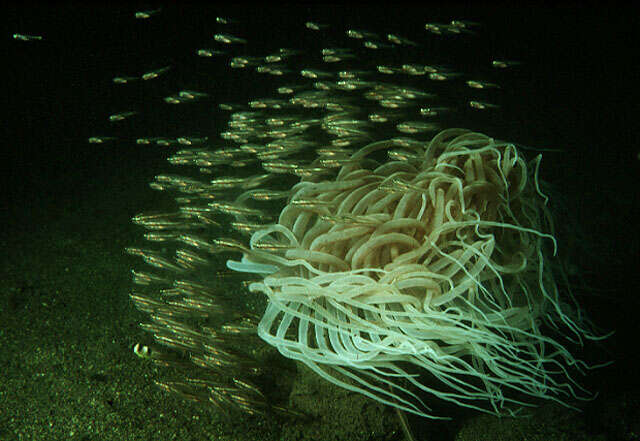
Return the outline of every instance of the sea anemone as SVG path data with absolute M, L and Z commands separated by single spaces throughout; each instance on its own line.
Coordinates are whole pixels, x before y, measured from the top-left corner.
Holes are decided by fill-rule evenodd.
M 567 327 L 577 340 L 586 333 L 562 304 L 551 262 L 556 246 L 545 196 L 540 192 L 537 175 L 540 155 L 528 164 L 514 145 L 463 129 L 446 129 L 425 143 L 411 143 L 409 152 L 401 159 L 378 162 L 371 156 L 403 145 L 402 140 L 385 140 L 372 143 L 350 154 L 334 180 L 304 181 L 294 186 L 277 222 L 255 232 L 241 262 L 229 261 L 228 266 L 235 270 L 267 274 L 248 288 L 267 295 L 269 303 L 258 327 L 258 335 L 287 357 L 301 361 L 330 382 L 409 412 L 430 417 L 418 396 L 403 383 L 463 406 L 478 408 L 481 401 L 488 402 L 493 413 L 502 413 L 506 403 L 526 404 L 505 394 L 509 389 L 534 396 L 558 400 L 562 396 L 575 396 L 574 384 L 565 366 L 577 363 L 563 344 L 542 334 L 542 324 Z M 419 372 L 403 366 L 423 368 L 449 388 L 430 388 L 419 381 Z M 561 380 L 552 374 L 560 372 L 564 374 Z M 246 199 L 250 192 L 241 195 L 238 200 Z

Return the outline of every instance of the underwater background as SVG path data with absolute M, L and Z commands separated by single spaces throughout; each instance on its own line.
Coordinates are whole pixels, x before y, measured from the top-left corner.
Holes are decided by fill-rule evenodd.
M 309 375 L 293 384 L 300 368 L 276 355 L 273 363 L 281 363 L 285 396 L 295 386 L 317 411 L 312 419 L 229 416 L 160 391 L 153 383 L 159 368 L 136 357 L 131 348 L 147 336 L 137 325 L 145 319 L 130 301 L 132 259 L 123 248 L 141 243 L 141 230 L 129 221 L 137 212 L 166 210 L 172 205 L 169 196 L 148 188 L 155 175 L 169 171 L 167 147 L 134 145 L 141 126 L 151 134 L 205 133 L 213 137 L 226 121 L 210 102 L 242 102 L 269 92 L 248 73 L 215 66 L 204 68 L 192 53 L 217 32 L 215 17 L 230 17 L 244 24 L 242 36 L 266 49 L 300 46 L 306 20 L 329 24 L 337 33 L 349 28 L 401 33 L 410 39 L 425 40 L 424 23 L 462 19 L 482 23 L 478 33 L 458 45 L 446 43 L 425 48 L 425 60 L 454 58 L 473 71 L 481 56 L 512 59 L 523 63 L 501 83 L 500 111 L 472 114 L 464 126 L 526 146 L 559 151 L 543 152 L 541 177 L 551 184 L 552 197 L 559 199 L 560 241 L 571 256 L 576 298 L 600 330 L 616 332 L 604 342 L 588 343 L 580 355 L 592 364 L 614 359 L 614 365 L 592 371 L 580 382 L 599 395 L 576 412 L 552 403 L 543 403 L 526 419 L 499 418 L 457 409 L 451 422 L 408 418 L 417 440 L 640 440 L 640 381 L 637 373 L 639 220 L 638 195 L 640 163 L 637 43 L 640 35 L 632 20 L 634 10 L 564 4 L 554 7 L 482 5 L 472 8 L 431 5 L 422 8 L 346 6 L 231 7 L 156 5 L 85 6 L 71 3 L 48 5 L 35 3 L 3 9 L 3 126 L 0 253 L 0 440 L 403 440 L 403 435 L 392 410 Z M 169 83 L 122 90 L 110 82 L 114 76 L 166 65 L 177 66 Z M 191 106 L 177 117 L 158 99 L 173 91 L 202 85 L 215 92 L 209 101 Z M 118 141 L 89 145 L 88 137 L 111 134 L 108 115 L 132 106 L 140 110 L 142 120 L 119 128 Z M 238 290 L 239 301 L 248 294 L 237 287 L 237 279 L 220 281 L 222 289 Z M 135 20 L 135 11 L 163 9 L 147 21 Z M 18 41 L 12 34 L 43 35 L 42 41 Z

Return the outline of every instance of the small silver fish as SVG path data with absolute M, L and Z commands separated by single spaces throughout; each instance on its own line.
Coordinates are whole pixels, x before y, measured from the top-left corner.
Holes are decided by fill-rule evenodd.
M 228 44 L 245 44 L 248 40 L 228 34 L 217 34 L 215 35 L 214 36 L 214 40 L 221 43 Z
M 477 89 L 500 88 L 497 84 L 484 81 L 474 80 L 470 80 L 465 83 L 469 86 L 469 87 Z
M 491 63 L 493 68 L 501 68 L 501 69 L 519 65 L 522 63 L 517 61 L 497 60 L 493 60 Z
M 219 24 L 235 24 L 239 23 L 239 21 L 225 17 L 216 17 L 216 22 Z
M 147 80 L 158 78 L 158 77 L 166 72 L 171 69 L 171 66 L 166 66 L 152 71 L 150 71 L 142 75 L 141 78 L 146 81 Z
M 469 101 L 469 106 L 472 108 L 480 110 L 495 109 L 500 107 L 497 105 L 485 102 L 477 101 Z
M 196 52 L 197 55 L 201 57 L 212 57 L 216 55 L 223 55 L 224 53 L 225 52 L 221 51 L 210 49 L 198 49 Z
M 153 15 L 159 13 L 162 9 L 163 8 L 159 8 L 154 10 L 139 11 L 135 12 L 134 17 L 137 19 L 148 19 Z
M 88 142 L 92 144 L 102 144 L 106 142 L 115 140 L 117 139 L 116 137 L 106 136 L 95 136 L 88 138 Z
M 319 31 L 328 27 L 330 25 L 322 24 L 315 22 L 314 22 L 309 21 L 305 23 L 305 27 L 308 29 L 316 31 Z
M 14 33 L 12 37 L 16 40 L 23 41 L 38 41 L 43 40 L 43 36 L 37 35 L 30 35 L 24 34 Z
M 387 37 L 388 41 L 395 44 L 401 45 L 418 46 L 418 44 L 410 40 L 400 36 L 393 34 L 388 34 Z
M 127 112 L 122 112 L 115 114 L 110 115 L 109 117 L 109 121 L 114 122 L 121 121 L 132 116 L 137 114 L 139 112 L 133 111 L 125 111 Z
M 138 77 L 124 76 L 117 76 L 112 79 L 113 83 L 118 84 L 127 84 L 134 81 L 138 80 Z

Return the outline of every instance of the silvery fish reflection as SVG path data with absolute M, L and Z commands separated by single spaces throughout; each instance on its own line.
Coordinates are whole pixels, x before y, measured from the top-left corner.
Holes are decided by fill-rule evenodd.
M 226 72 L 225 86 L 236 80 L 237 94 L 227 102 L 216 101 L 219 76 L 192 88 L 180 81 L 171 95 L 152 97 L 177 113 L 193 103 L 209 103 L 226 120 L 225 127 L 206 127 L 179 136 L 140 128 L 139 136 L 126 139 L 133 145 L 157 144 L 168 150 L 168 166 L 150 185 L 173 196 L 178 206 L 174 211 L 138 214 L 132 221 L 144 228 L 147 245 L 126 249 L 147 264 L 133 271 L 133 302 L 149 319 L 141 326 L 153 336 L 153 343 L 135 345 L 136 355 L 185 372 L 182 377 L 157 381 L 160 388 L 215 407 L 222 412 L 305 417 L 301 409 L 269 398 L 269 347 L 305 365 L 326 381 L 403 411 L 429 418 L 448 417 L 431 411 L 430 402 L 440 400 L 498 415 L 513 415 L 545 398 L 568 406 L 591 395 L 577 381 L 589 367 L 575 353 L 585 340 L 604 338 L 593 332 L 568 288 L 555 234 L 551 204 L 538 174 L 544 162 L 540 153 L 523 150 L 478 126 L 492 111 L 498 119 L 504 76 L 521 67 L 517 60 L 485 58 L 469 72 L 464 58 L 432 51 L 439 45 L 464 47 L 490 28 L 455 17 L 444 23 L 425 23 L 405 37 L 400 29 L 341 28 L 315 21 L 287 24 L 298 37 L 282 47 L 268 47 L 269 35 L 257 41 L 241 21 L 221 17 L 211 24 L 211 38 L 185 56 L 205 77 L 208 71 Z M 139 72 L 114 72 L 113 84 L 125 94 L 145 82 L 165 81 L 183 65 L 146 66 Z M 120 124 L 140 118 L 136 109 L 121 109 L 108 117 L 114 133 L 96 134 L 91 143 L 114 142 Z M 151 10 L 135 15 L 146 22 L 154 20 L 163 10 Z M 255 88 L 261 95 L 243 96 Z

